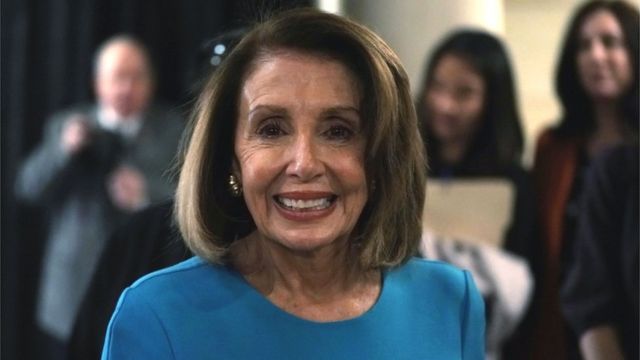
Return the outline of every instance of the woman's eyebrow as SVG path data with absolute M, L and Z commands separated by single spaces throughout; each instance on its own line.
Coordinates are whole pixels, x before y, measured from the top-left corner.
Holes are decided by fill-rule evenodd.
M 248 112 L 249 117 L 250 116 L 257 112 L 263 111 L 267 112 L 271 114 L 286 114 L 287 112 L 286 108 L 279 106 L 261 104 L 251 108 Z
M 336 106 L 325 109 L 320 113 L 324 116 L 337 115 L 347 113 L 354 113 L 359 116 L 361 111 L 357 108 L 353 106 L 346 105 L 344 106 Z

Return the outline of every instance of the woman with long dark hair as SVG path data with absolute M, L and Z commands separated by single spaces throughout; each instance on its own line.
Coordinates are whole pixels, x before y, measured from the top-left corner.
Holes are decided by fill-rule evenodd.
M 562 47 L 555 80 L 556 92 L 562 106 L 562 116 L 558 125 L 543 132 L 538 140 L 534 168 L 534 174 L 538 197 L 538 208 L 541 221 L 541 241 L 545 247 L 545 278 L 541 302 L 541 317 L 536 334 L 536 357 L 545 359 L 573 357 L 577 356 L 577 348 L 561 316 L 558 295 L 563 276 L 563 269 L 570 265 L 570 251 L 575 230 L 583 184 L 583 178 L 592 158 L 604 150 L 615 145 L 637 142 L 638 132 L 638 37 L 639 19 L 638 10 L 623 1 L 590 1 L 580 6 L 570 22 Z
M 453 34 L 443 41 L 435 51 L 428 63 L 418 101 L 417 109 L 423 123 L 423 128 L 430 159 L 430 175 L 441 176 L 448 172 L 460 176 L 473 174 L 494 175 L 518 163 L 523 149 L 523 138 L 516 101 L 516 94 L 509 62 L 506 52 L 498 39 L 482 31 L 464 30 Z M 447 70 L 451 75 L 452 80 L 445 79 Z
M 522 336 L 523 328 L 516 330 L 526 312 L 533 285 L 531 270 L 535 262 L 534 231 L 534 202 L 528 174 L 520 166 L 523 142 L 515 88 L 508 56 L 500 40 L 486 32 L 474 30 L 460 30 L 450 35 L 440 43 L 427 63 L 424 77 L 417 101 L 417 108 L 429 157 L 427 196 L 429 200 L 425 209 L 425 233 L 422 250 L 423 255 L 451 262 L 472 269 L 477 279 L 487 307 L 487 358 L 499 358 L 506 341 Z M 496 212 L 505 216 L 489 214 L 486 197 L 494 204 L 498 203 Z M 512 287 L 506 286 L 499 273 L 513 275 Z M 442 228 L 443 223 L 451 223 L 454 230 Z M 490 259 L 505 259 L 499 265 Z M 460 263 L 464 259 L 475 259 L 470 263 Z M 495 231 L 485 231 L 487 227 L 495 227 Z M 488 214 L 484 221 L 475 221 Z

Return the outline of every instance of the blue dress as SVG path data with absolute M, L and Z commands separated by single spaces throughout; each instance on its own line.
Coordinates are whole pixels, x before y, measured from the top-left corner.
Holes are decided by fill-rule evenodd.
M 377 302 L 361 316 L 347 320 L 322 323 L 301 319 L 278 308 L 250 285 L 239 273 L 228 267 L 210 264 L 199 258 L 195 257 L 176 265 L 150 274 L 136 282 L 122 293 L 108 328 L 101 359 L 482 359 L 484 355 L 484 308 L 482 300 L 469 273 L 440 262 L 413 259 L 403 266 L 383 272 L 382 288 Z

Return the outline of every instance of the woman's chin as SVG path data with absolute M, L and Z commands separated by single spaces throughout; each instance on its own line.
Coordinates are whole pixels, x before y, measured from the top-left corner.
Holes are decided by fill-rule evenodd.
M 614 101 L 622 96 L 623 91 L 616 86 L 612 85 L 605 85 L 601 84 L 599 85 L 593 85 L 587 89 L 587 92 L 592 99 L 597 102 L 600 101 Z
M 339 236 L 326 234 L 327 235 L 322 235 L 315 233 L 308 233 L 300 232 L 294 235 L 289 234 L 284 236 L 279 236 L 271 240 L 280 246 L 294 253 L 315 253 L 332 249 L 337 249 L 343 245 L 343 241 L 339 241 Z

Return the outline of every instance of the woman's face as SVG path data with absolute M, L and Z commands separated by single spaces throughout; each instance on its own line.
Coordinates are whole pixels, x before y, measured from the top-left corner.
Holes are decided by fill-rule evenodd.
M 624 35 L 620 26 L 613 14 L 606 10 L 598 10 L 586 18 L 580 30 L 577 57 L 577 66 L 580 79 L 587 94 L 595 100 L 606 100 L 617 99 L 628 89 L 632 82 L 633 72 L 631 67 L 630 58 L 625 45 Z
M 427 125 L 433 136 L 442 143 L 455 142 L 465 142 L 470 141 L 479 124 L 483 108 L 485 93 L 485 85 L 481 76 L 463 59 L 454 55 L 444 55 L 434 68 L 431 82 L 426 91 L 426 103 L 429 122 Z
M 307 251 L 347 241 L 367 200 L 367 188 L 364 165 L 365 140 L 362 133 L 360 113 L 360 92 L 355 78 L 345 66 L 331 59 L 291 51 L 277 53 L 257 62 L 241 89 L 235 141 L 234 173 L 241 179 L 245 201 L 261 236 L 291 249 Z

